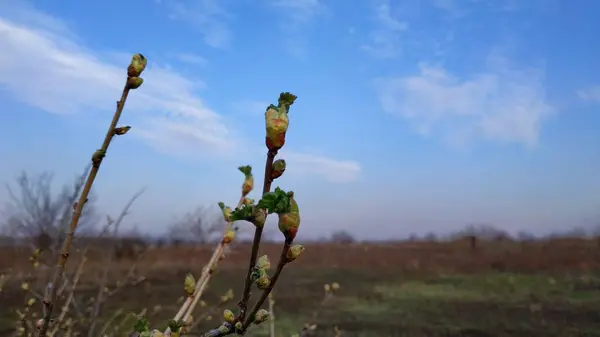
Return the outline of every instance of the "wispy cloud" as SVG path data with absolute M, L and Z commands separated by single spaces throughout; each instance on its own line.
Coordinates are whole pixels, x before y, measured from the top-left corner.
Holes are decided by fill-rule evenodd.
M 254 116 L 264 115 L 266 109 L 271 103 L 267 101 L 257 100 L 243 100 L 241 101 L 233 102 L 230 107 L 237 112 L 243 114 Z
M 112 103 L 118 96 L 124 83 L 126 65 L 130 56 L 126 53 L 112 52 L 107 61 L 96 57 L 104 53 L 87 49 L 69 37 L 61 36 L 64 27 L 57 25 L 37 25 L 38 29 L 0 18 L 0 87 L 14 99 L 53 114 L 95 113 L 113 107 Z M 172 69 L 161 67 L 153 62 L 143 74 L 146 83 L 128 99 L 126 110 L 128 119 L 134 127 L 131 133 L 158 151 L 170 155 L 188 156 L 201 154 L 216 155 L 245 152 L 244 143 L 227 124 L 225 118 L 208 107 L 195 92 L 204 86 L 202 82 L 187 79 Z M 332 158 L 288 151 L 286 157 L 293 163 L 295 172 L 315 175 L 332 182 L 349 182 L 357 178 L 361 166 L 351 161 L 340 161 Z M 238 103 L 241 108 L 264 112 L 267 102 L 249 100 Z M 33 12 L 32 19 L 40 14 Z M 62 27 L 56 31 L 53 27 Z
M 203 37 L 203 41 L 208 45 L 215 48 L 229 48 L 232 38 L 232 32 L 227 23 L 231 18 L 231 14 L 227 12 L 223 6 L 223 1 L 215 0 L 162 0 L 156 5 L 163 6 L 167 9 L 169 17 L 174 20 L 180 20 L 197 29 Z
M 462 146 L 468 141 L 478 138 L 497 141 L 522 143 L 529 147 L 535 146 L 538 140 L 541 124 L 554 110 L 545 97 L 543 82 L 543 71 L 536 69 L 521 69 L 510 67 L 506 61 L 496 57 L 491 57 L 485 70 L 471 76 L 462 78 L 452 74 L 443 68 L 420 63 L 418 75 L 383 79 L 378 82 L 381 104 L 386 111 L 403 117 L 419 132 L 426 135 L 439 135 Z
M 322 156 L 291 151 L 284 151 L 283 158 L 284 157 L 293 171 L 303 175 L 316 175 L 321 177 L 327 181 L 335 183 L 345 183 L 352 182 L 358 179 L 361 171 L 360 164 L 354 161 L 337 160 Z
M 577 92 L 577 96 L 582 100 L 592 102 L 599 102 L 600 104 L 600 85 L 596 85 L 598 86 L 594 86 L 578 90 Z
M 378 58 L 390 58 L 396 56 L 400 51 L 401 33 L 409 28 L 408 23 L 399 19 L 394 15 L 390 0 L 377 1 L 374 7 L 374 18 L 376 27 L 369 35 L 369 42 L 361 46 L 361 49 Z
M 93 52 L 80 45 L 68 35 L 63 37 L 61 29 L 57 31 L 48 25 L 33 27 L 0 18 L 0 84 L 14 99 L 51 113 L 64 114 L 99 111 L 100 107 L 113 107 L 110 103 L 118 96 L 124 83 L 126 60 L 119 64 L 94 57 L 103 53 Z M 220 152 L 234 147 L 230 130 L 226 127 L 221 116 L 211 109 L 194 93 L 203 83 L 184 78 L 176 72 L 151 63 L 144 75 L 146 81 L 141 90 L 137 91 L 127 103 L 128 116 L 135 119 L 135 128 L 131 131 L 161 150 L 187 148 L 193 146 L 195 151 Z M 40 14 L 34 12 L 30 19 Z
M 283 41 L 284 46 L 289 53 L 294 56 L 300 58 L 304 58 L 308 53 L 309 36 L 311 31 L 310 29 L 314 23 L 317 17 L 326 13 L 328 8 L 321 0 L 267 0 L 267 4 L 278 12 L 281 19 L 280 25 L 282 33 L 287 37 Z
M 295 24 L 304 24 L 309 22 L 326 9 L 326 6 L 318 0 L 269 0 L 270 5 L 282 11 L 286 17 L 291 18 Z
M 199 55 L 191 53 L 175 53 L 171 55 L 171 57 L 179 61 L 190 64 L 205 66 L 208 62 L 205 58 Z

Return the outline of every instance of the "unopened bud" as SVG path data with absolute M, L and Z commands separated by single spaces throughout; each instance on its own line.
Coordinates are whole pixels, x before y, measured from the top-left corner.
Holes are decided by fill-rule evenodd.
M 259 309 L 255 315 L 254 320 L 254 324 L 259 324 L 264 322 L 268 320 L 269 316 L 269 315 L 268 311 L 264 309 Z
M 185 278 L 184 281 L 184 289 L 187 294 L 190 295 L 194 294 L 195 290 L 196 281 L 193 275 L 188 273 Z
M 279 159 L 274 162 L 272 166 L 271 179 L 274 180 L 282 176 L 286 169 L 286 163 L 284 159 Z
M 290 247 L 286 255 L 286 263 L 289 263 L 295 260 L 296 260 L 296 258 L 300 256 L 305 249 L 304 245 L 296 244 Z
M 267 216 L 267 210 L 260 208 L 256 205 L 253 209 L 252 214 L 252 222 L 255 226 L 259 228 L 263 228 L 266 222 Z
M 236 235 L 235 231 L 231 230 L 227 230 L 225 234 L 222 241 L 225 244 L 227 244 L 234 240 Z
M 230 222 L 229 221 L 232 211 L 232 209 L 224 204 L 223 202 L 219 202 L 218 205 L 222 211 L 223 217 L 226 222 Z
M 288 192 L 289 196 L 290 206 L 290 212 L 288 213 L 278 214 L 279 219 L 278 226 L 280 230 L 284 235 L 287 240 L 293 240 L 296 236 L 300 223 L 299 208 L 295 200 L 292 192 Z
M 269 287 L 270 283 L 271 282 L 269 277 L 268 274 L 265 273 L 259 277 L 255 282 L 255 283 L 259 289 L 263 290 Z
M 137 77 L 128 77 L 127 82 L 127 88 L 130 89 L 136 89 L 140 87 L 143 83 L 143 78 Z
M 256 263 L 256 268 L 261 270 L 265 270 L 265 271 L 270 269 L 270 261 L 267 255 L 264 255 L 259 258 L 258 259 Z
M 132 57 L 132 59 L 130 64 L 128 67 L 128 76 L 131 77 L 139 77 L 144 70 L 147 64 L 147 60 L 144 56 L 143 54 L 137 53 Z
M 237 168 L 245 175 L 245 179 L 242 185 L 242 194 L 244 197 L 251 192 L 254 187 L 254 179 L 252 173 L 252 167 L 248 165 L 244 166 Z
M 125 126 L 123 127 L 118 127 L 114 129 L 115 136 L 116 135 L 123 135 L 127 133 L 131 128 L 130 126 Z
M 231 324 L 233 324 L 235 320 L 235 315 L 231 310 L 227 309 L 225 311 L 224 309 L 223 316 L 225 321 Z

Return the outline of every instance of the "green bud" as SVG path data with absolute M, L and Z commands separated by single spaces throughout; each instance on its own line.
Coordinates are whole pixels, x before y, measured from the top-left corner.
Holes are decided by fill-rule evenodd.
M 242 194 L 244 197 L 250 193 L 254 187 L 254 179 L 252 173 L 252 167 L 248 165 L 244 166 L 237 168 L 245 175 L 245 179 L 242 185 Z
M 106 155 L 106 151 L 101 149 L 99 149 L 95 151 L 92 157 L 92 162 L 94 166 L 99 166 L 102 160 L 105 156 Z
M 278 178 L 283 175 L 283 174 L 286 169 L 286 163 L 284 159 L 279 159 L 274 162 L 272 166 L 271 179 L 274 180 Z
M 131 128 L 130 126 L 125 126 L 123 127 L 118 127 L 114 129 L 114 134 L 117 135 L 123 135 L 127 133 Z
M 143 79 L 139 77 L 128 77 L 127 82 L 127 88 L 130 89 L 136 89 L 140 87 L 143 83 Z
M 264 255 L 257 259 L 256 265 L 255 267 L 260 270 L 265 270 L 265 271 L 270 269 L 270 263 L 269 259 L 267 255 Z
M 195 291 L 195 287 L 196 283 L 195 279 L 193 275 L 188 273 L 185 278 L 184 283 L 184 289 L 185 291 L 188 295 L 192 295 Z
M 130 64 L 128 67 L 128 77 L 139 77 L 144 70 L 147 64 L 147 59 L 142 54 L 138 53 L 134 55 L 133 56 Z
M 235 315 L 231 310 L 227 309 L 223 311 L 223 314 L 224 320 L 229 323 L 232 324 L 235 322 Z
M 263 209 L 256 206 L 254 208 L 253 206 L 252 217 L 252 222 L 256 227 L 263 228 L 266 222 L 267 216 L 267 210 Z
M 264 322 L 268 320 L 269 316 L 269 315 L 268 311 L 264 309 L 259 309 L 255 315 L 254 320 L 254 324 L 259 324 Z
M 233 230 L 227 230 L 224 235 L 223 240 L 222 238 L 222 243 L 227 244 L 234 240 L 236 235 L 236 232 Z
M 255 283 L 259 289 L 263 290 L 269 287 L 271 281 L 267 273 L 263 273 L 255 282 Z
M 305 246 L 298 244 L 296 244 L 291 246 L 287 253 L 286 258 L 286 263 L 289 263 L 293 261 L 305 250 Z
M 290 211 L 286 213 L 282 213 L 278 214 L 279 219 L 278 226 L 280 230 L 285 236 L 286 240 L 293 240 L 296 236 L 300 223 L 299 207 L 293 196 L 293 192 L 288 192 L 289 200 Z
M 224 204 L 223 202 L 219 202 L 218 205 L 222 211 L 223 217 L 225 221 L 229 222 L 232 211 L 232 209 Z

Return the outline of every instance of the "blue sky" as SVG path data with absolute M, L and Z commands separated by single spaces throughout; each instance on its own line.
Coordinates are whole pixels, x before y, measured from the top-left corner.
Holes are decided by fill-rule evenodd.
M 30 172 L 55 171 L 57 185 L 69 181 L 86 165 L 93 150 L 99 147 L 123 85 L 126 66 L 132 53 L 141 52 L 149 59 L 144 85 L 129 96 L 121 124 L 134 127 L 126 137 L 116 138 L 102 166 L 95 190 L 101 211 L 113 214 L 141 187 L 149 188 L 134 207 L 129 223 L 151 233 L 163 232 L 171 219 L 200 205 L 233 204 L 237 199 L 242 177 L 236 166 L 253 164 L 259 184 L 265 158 L 263 110 L 285 90 L 300 96 L 291 111 L 287 145 L 280 155 L 289 162 L 289 170 L 277 183 L 297 193 L 303 216 L 301 237 L 319 237 L 341 228 L 363 238 L 403 237 L 413 233 L 456 231 L 471 223 L 488 223 L 511 231 L 524 230 L 540 233 L 600 223 L 600 63 L 600 48 L 594 35 L 600 30 L 600 2 L 544 0 L 416 0 L 406 1 L 364 0 L 242 0 L 10 1 L 0 3 L 0 177 L 9 183 L 22 168 Z

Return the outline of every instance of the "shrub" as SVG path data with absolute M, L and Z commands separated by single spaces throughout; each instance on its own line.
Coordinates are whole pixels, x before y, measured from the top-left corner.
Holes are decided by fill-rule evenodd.
M 251 325 L 262 323 L 268 319 L 269 313 L 261 308 L 274 288 L 284 267 L 295 260 L 303 251 L 305 247 L 293 243 L 300 223 L 299 209 L 293 191 L 284 191 L 278 187 L 271 191 L 272 182 L 284 174 L 286 167 L 285 159 L 276 159 L 278 152 L 285 144 L 289 121 L 288 112 L 297 97 L 289 92 L 283 92 L 279 96 L 277 105 L 270 104 L 265 111 L 265 121 L 267 154 L 261 198 L 256 202 L 248 197 L 254 186 L 254 178 L 251 166 L 242 166 L 238 168 L 244 175 L 240 199 L 235 208 L 228 207 L 223 203 L 219 203 L 223 217 L 227 224 L 222 238 L 198 280 L 188 273 L 184 281 L 184 287 L 187 297 L 174 318 L 167 323 L 166 329 L 151 329 L 145 317 L 139 317 L 130 336 L 159 336 L 164 335 L 177 336 L 185 334 L 191 324 L 191 315 L 217 266 L 218 261 L 223 258 L 225 247 L 234 240 L 237 230 L 233 223 L 243 220 L 254 225 L 254 237 L 242 294 L 237 314 L 230 310 L 225 310 L 223 315 L 224 321 L 220 326 L 205 333 L 204 337 L 214 337 L 245 333 Z M 131 126 L 117 126 L 130 91 L 139 88 L 144 80 L 140 77 L 146 66 L 148 60 L 141 54 L 134 54 L 127 70 L 127 78 L 122 94 L 102 145 L 91 157 L 91 168 L 83 186 L 78 201 L 74 204 L 70 223 L 52 279 L 47 285 L 43 303 L 43 314 L 36 324 L 38 337 L 46 337 L 51 323 L 59 289 L 58 284 L 62 281 L 66 264 L 71 252 L 72 241 L 92 186 L 114 137 L 124 135 L 130 130 Z M 266 255 L 257 257 L 267 216 L 274 213 L 278 215 L 278 226 L 285 238 L 274 272 L 269 274 L 271 263 Z M 113 254 L 125 257 L 136 255 L 133 250 L 134 243 L 124 242 Z M 85 249 L 69 295 L 71 297 L 85 261 Z M 262 293 L 251 307 L 249 301 L 253 286 Z M 100 289 L 94 311 L 99 312 L 99 302 L 105 289 Z M 34 267 L 38 265 L 39 251 L 32 258 Z M 59 318 L 64 316 L 69 307 L 68 299 Z M 28 301 L 29 308 L 36 301 Z M 56 332 L 58 325 L 51 332 L 51 336 Z

